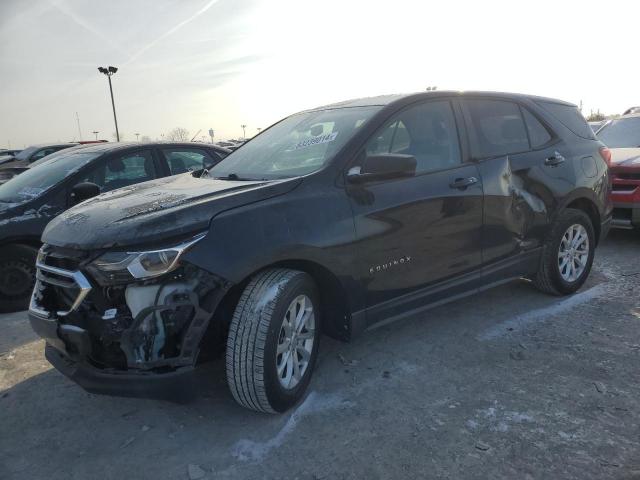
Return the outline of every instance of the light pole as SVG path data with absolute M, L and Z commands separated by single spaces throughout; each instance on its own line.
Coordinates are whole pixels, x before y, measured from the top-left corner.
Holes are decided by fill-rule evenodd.
M 82 132 L 80 126 L 80 122 L 79 117 L 77 112 L 75 112 L 77 123 L 79 135 L 80 141 L 82 141 Z
M 245 128 L 246 130 L 247 125 L 243 125 L 245 124 L 241 125 L 241 127 L 243 130 L 243 139 L 247 138 L 246 137 Z
M 139 141 L 139 137 L 140 133 L 135 133 L 136 137 L 136 140 Z
M 117 72 L 118 68 L 111 66 L 106 67 L 108 68 L 102 67 L 98 67 L 99 72 L 105 74 L 108 78 L 109 85 L 113 110 L 115 127 L 116 131 L 116 138 L 118 142 L 120 141 L 119 136 L 116 113 L 111 80 L 111 76 Z
M 261 127 L 257 127 L 257 130 L 258 134 L 259 134 L 262 128 Z
M 98 135 L 99 131 L 95 131 L 91 132 L 95 135 L 96 142 L 98 139 Z

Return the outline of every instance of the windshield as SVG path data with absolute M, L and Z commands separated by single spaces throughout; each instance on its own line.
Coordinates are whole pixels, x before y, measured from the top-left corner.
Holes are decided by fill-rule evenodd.
M 372 107 L 355 107 L 300 113 L 287 118 L 267 130 L 231 154 L 209 171 L 209 177 L 253 180 L 262 179 L 286 178 L 308 174 L 318 170 L 329 163 L 335 155 L 364 123 L 380 110 L 379 106 Z
M 632 117 L 622 119 L 612 120 L 599 130 L 597 136 L 606 145 L 611 148 L 635 148 L 640 147 L 640 117 Z
M 97 153 L 73 153 L 58 156 L 49 160 L 43 164 L 37 167 L 32 167 L 0 186 L 0 203 L 21 204 L 38 197 L 70 175 L 74 173 L 89 162 L 101 155 L 101 151 Z
M 35 152 L 40 147 L 29 147 L 16 154 L 15 157 L 16 159 L 21 160 L 27 160 L 31 155 L 31 154 Z

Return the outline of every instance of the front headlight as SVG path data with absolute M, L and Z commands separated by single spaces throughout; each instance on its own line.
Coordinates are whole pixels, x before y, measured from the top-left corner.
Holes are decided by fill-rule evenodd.
M 135 279 L 148 279 L 163 275 L 177 268 L 180 264 L 179 259 L 186 250 L 204 237 L 206 233 L 202 233 L 181 244 L 165 249 L 149 251 L 125 252 L 107 252 L 92 262 L 88 268 L 94 275 L 100 284 L 116 283 L 125 283 Z

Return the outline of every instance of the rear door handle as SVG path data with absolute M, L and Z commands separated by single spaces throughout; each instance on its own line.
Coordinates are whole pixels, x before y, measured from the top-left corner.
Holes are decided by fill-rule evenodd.
M 456 189 L 465 189 L 470 186 L 473 185 L 479 181 L 476 177 L 468 177 L 466 178 L 457 178 L 452 182 L 450 183 L 450 187 Z
M 558 152 L 556 151 L 553 156 L 548 157 L 545 161 L 545 165 L 550 166 L 555 166 L 559 165 L 564 162 L 565 162 L 565 158 Z

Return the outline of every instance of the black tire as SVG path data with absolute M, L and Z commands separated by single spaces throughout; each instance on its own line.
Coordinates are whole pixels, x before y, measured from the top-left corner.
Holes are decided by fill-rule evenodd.
M 27 309 L 33 289 L 35 281 L 37 250 L 32 247 L 24 245 L 6 245 L 0 248 L 0 313 L 5 313 L 19 311 Z
M 303 396 L 310 381 L 313 369 L 318 353 L 321 328 L 318 290 L 314 281 L 307 273 L 286 269 L 270 269 L 257 274 L 246 287 L 236 307 L 231 323 L 227 341 L 226 358 L 226 374 L 229 387 L 235 399 L 240 405 L 259 412 L 270 413 L 283 412 L 295 405 Z M 311 354 L 306 369 L 295 387 L 287 390 L 281 385 L 276 367 L 277 349 L 281 327 L 290 304 L 300 295 L 306 295 L 312 302 L 315 324 Z
M 568 208 L 560 213 L 549 234 L 543 246 L 540 268 L 533 280 L 534 285 L 543 292 L 554 295 L 565 295 L 574 293 L 582 286 L 588 277 L 592 266 L 596 245 L 593 225 L 588 215 L 580 210 Z M 574 281 L 569 282 L 562 278 L 558 261 L 558 255 L 560 244 L 565 233 L 574 224 L 582 225 L 587 232 L 589 244 L 588 260 L 585 269 Z

